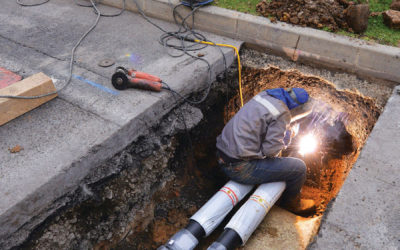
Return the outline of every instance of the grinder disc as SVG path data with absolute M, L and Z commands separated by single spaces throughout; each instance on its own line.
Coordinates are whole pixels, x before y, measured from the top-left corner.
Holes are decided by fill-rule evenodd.
M 104 67 L 109 67 L 115 64 L 114 60 L 107 58 L 106 58 L 102 60 L 98 63 L 99 66 Z
M 124 90 L 128 88 L 129 86 L 129 80 L 127 76 L 123 73 L 121 72 L 118 72 L 114 73 L 111 80 L 112 80 L 112 84 L 116 89 L 120 90 Z

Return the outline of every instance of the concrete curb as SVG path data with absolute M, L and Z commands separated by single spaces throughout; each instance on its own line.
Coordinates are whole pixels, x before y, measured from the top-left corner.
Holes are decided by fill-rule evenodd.
M 256 46 L 271 53 L 290 58 L 295 61 L 306 62 L 322 65 L 326 67 L 339 69 L 362 76 L 373 77 L 400 83 L 400 48 L 376 44 L 370 44 L 364 41 L 335 34 L 315 29 L 300 27 L 284 23 L 271 23 L 269 19 L 212 6 L 208 6 L 200 9 L 196 12 L 195 25 L 197 29 L 240 40 L 251 46 Z M 173 21 L 171 6 L 177 4 L 179 0 L 136 0 L 146 15 L 169 21 Z M 103 0 L 103 4 L 121 8 L 123 4 L 110 0 Z M 137 13 L 138 11 L 133 1 L 128 1 L 126 9 Z M 189 13 L 189 9 L 181 8 L 183 14 Z
M 400 211 L 398 203 L 398 195 L 400 191 L 400 168 L 398 163 L 400 159 L 398 144 L 400 136 L 398 117 L 400 110 L 400 85 L 394 90 L 367 141 L 357 161 L 353 166 L 334 202 L 330 203 L 329 211 L 324 214 L 323 222 L 313 244 L 307 248 L 311 250 L 324 249 L 399 249 Z

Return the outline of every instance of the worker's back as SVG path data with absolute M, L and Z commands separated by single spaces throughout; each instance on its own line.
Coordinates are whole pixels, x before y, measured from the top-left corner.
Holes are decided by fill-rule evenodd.
M 244 105 L 232 119 L 227 123 L 222 132 L 217 138 L 217 148 L 228 156 L 237 159 L 261 159 L 267 156 L 276 156 L 284 146 L 283 141 L 284 133 L 291 118 L 289 110 L 285 104 L 278 99 L 270 96 L 265 90 L 254 97 Z

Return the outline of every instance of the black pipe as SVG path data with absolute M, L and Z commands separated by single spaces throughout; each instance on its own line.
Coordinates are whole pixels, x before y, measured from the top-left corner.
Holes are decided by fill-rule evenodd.
M 164 245 L 159 247 L 157 250 L 168 250 L 189 249 L 193 249 L 198 243 L 205 235 L 206 234 L 204 228 L 197 222 L 193 220 L 189 220 L 189 222 L 187 226 L 183 229 L 178 232 L 172 237 L 170 241 Z
M 205 231 L 203 227 L 197 222 L 193 220 L 189 220 L 189 222 L 187 226 L 185 228 L 194 236 L 200 241 L 205 235 Z
M 213 244 L 209 249 L 214 245 L 214 246 L 223 245 L 226 249 L 227 250 L 233 250 L 243 244 L 242 240 L 238 233 L 234 230 L 229 228 L 226 228 L 219 238 L 216 240 L 218 241 L 214 242 L 218 244 Z M 218 247 L 214 249 L 221 249 L 223 248 Z

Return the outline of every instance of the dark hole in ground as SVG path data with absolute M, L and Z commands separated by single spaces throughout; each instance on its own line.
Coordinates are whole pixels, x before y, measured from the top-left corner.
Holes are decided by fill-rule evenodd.
M 361 149 L 373 127 L 380 113 L 373 100 L 358 93 L 345 90 L 337 90 L 334 85 L 320 78 L 313 76 L 306 76 L 295 70 L 283 71 L 278 68 L 272 67 L 265 69 L 244 68 L 243 77 L 245 84 L 243 91 L 245 102 L 261 91 L 269 88 L 284 87 L 303 87 L 309 92 L 311 96 L 319 101 L 311 116 L 299 122 L 300 127 L 298 136 L 294 138 L 293 145 L 296 145 L 302 136 L 311 131 L 316 133 L 319 143 L 316 153 L 304 156 L 300 155 L 296 148 L 290 148 L 282 154 L 300 157 L 306 162 L 308 169 L 307 180 L 302 192 L 302 197 L 314 199 L 317 203 L 319 209 L 314 216 L 320 215 L 324 212 L 329 201 L 336 196 L 348 173 L 358 156 Z M 198 127 L 191 131 L 191 135 L 193 143 L 193 156 L 188 150 L 188 144 L 182 143 L 175 157 L 173 166 L 182 175 L 154 197 L 155 205 L 154 218 L 145 231 L 136 232 L 130 235 L 115 248 L 118 249 L 153 249 L 165 243 L 172 235 L 185 226 L 191 216 L 227 181 L 217 169 L 215 155 L 215 139 L 222 129 L 225 121 L 229 120 L 237 111 L 240 106 L 239 96 L 235 96 L 226 104 L 222 100 L 204 112 L 205 119 Z M 223 222 L 219 228 L 208 239 L 203 241 L 198 249 L 206 249 L 219 235 L 226 222 Z M 181 141 L 186 141 L 186 135 L 182 135 Z
M 297 155 L 306 162 L 308 170 L 307 180 L 302 191 L 302 197 L 314 199 L 318 204 L 318 215 L 324 212 L 329 201 L 337 195 L 350 169 L 357 159 L 360 151 L 379 116 L 380 112 L 373 99 L 353 91 L 343 90 L 337 90 L 333 84 L 316 76 L 307 76 L 295 70 L 283 71 L 275 67 L 263 69 L 245 68 L 243 73 L 245 82 L 244 99 L 248 100 L 253 96 L 265 89 L 281 87 L 285 88 L 292 87 L 301 87 L 306 89 L 317 102 L 312 115 L 302 122 L 299 131 L 299 138 L 308 131 L 303 129 L 312 122 L 312 126 L 307 129 L 317 132 L 317 137 L 320 144 L 316 152 L 305 156 Z M 228 105 L 225 115 L 226 121 L 239 109 L 239 99 L 237 97 L 232 99 Z M 291 152 L 285 152 L 286 156 Z

